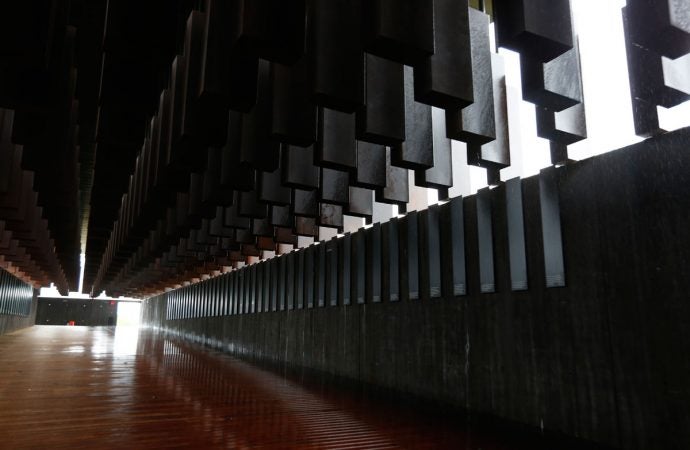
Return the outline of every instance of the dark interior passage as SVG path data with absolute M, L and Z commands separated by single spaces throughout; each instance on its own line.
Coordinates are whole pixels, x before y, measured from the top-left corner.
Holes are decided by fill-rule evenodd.
M 0 449 L 119 448 L 472 448 L 580 449 L 587 442 L 634 450 L 690 450 L 690 151 L 690 0 L 8 0 L 0 3 Z M 145 328 L 128 334 L 124 324 Z

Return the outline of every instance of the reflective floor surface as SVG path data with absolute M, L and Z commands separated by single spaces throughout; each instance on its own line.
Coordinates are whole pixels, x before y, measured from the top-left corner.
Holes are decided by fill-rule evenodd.
M 182 448 L 378 449 L 389 448 L 429 449 L 451 449 L 576 448 L 578 444 L 560 442 L 537 434 L 468 424 L 466 414 L 445 411 L 369 393 L 365 390 L 335 386 L 332 382 L 276 373 L 238 360 L 218 352 L 131 328 L 104 328 L 37 326 L 0 337 L 0 448 L 16 449 L 97 448 L 125 448 L 129 449 Z

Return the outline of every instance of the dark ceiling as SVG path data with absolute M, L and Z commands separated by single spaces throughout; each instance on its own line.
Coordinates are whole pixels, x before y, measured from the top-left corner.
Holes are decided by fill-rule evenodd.
M 147 296 L 191 280 L 292 248 L 300 235 L 318 239 L 322 226 L 342 231 L 346 215 L 372 219 L 375 202 L 397 205 L 404 212 L 409 199 L 409 180 L 422 187 L 436 189 L 443 200 L 453 183 L 451 139 L 467 143 L 467 163 L 487 169 L 489 184 L 500 183 L 499 170 L 510 164 L 505 81 L 501 59 L 491 47 L 489 21 L 495 19 L 497 45 L 520 52 L 523 98 L 535 104 L 538 135 L 550 141 L 553 165 L 567 163 L 567 146 L 586 137 L 579 54 L 568 0 L 77 0 L 26 0 L 5 2 L 0 9 L 0 266 L 37 286 L 55 283 L 62 292 L 78 289 L 80 253 L 86 253 L 84 292 Z M 638 135 L 660 133 L 655 105 L 672 106 L 688 99 L 688 93 L 664 85 L 660 56 L 677 57 L 690 51 L 690 32 L 669 19 L 688 15 L 678 2 L 631 0 L 624 12 Z
M 36 284 L 55 282 L 62 291 L 77 289 L 79 274 L 79 253 L 88 253 L 85 286 L 89 286 L 111 231 L 137 155 L 141 148 L 147 123 L 156 110 L 160 92 L 167 84 L 170 63 L 182 43 L 187 15 L 200 2 L 180 0 L 155 0 L 143 2 L 126 0 L 28 0 L 3 4 L 0 20 L 0 106 L 6 110 L 2 137 L 7 148 L 21 146 L 21 173 L 12 172 L 16 181 L 32 179 L 36 199 L 28 205 L 47 221 L 44 226 L 52 239 L 30 244 L 22 261 L 21 256 L 13 255 L 25 275 Z M 51 260 L 52 243 L 58 259 L 33 267 L 29 257 Z

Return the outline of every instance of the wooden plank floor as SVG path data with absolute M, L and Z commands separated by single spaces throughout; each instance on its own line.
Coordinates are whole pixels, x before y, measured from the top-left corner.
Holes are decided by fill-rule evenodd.
M 106 328 L 37 326 L 0 337 L 0 448 L 14 449 L 101 448 L 150 449 L 156 448 L 243 449 L 251 448 L 338 449 L 428 448 L 471 449 L 552 448 L 554 443 L 521 434 L 493 433 L 486 430 L 469 432 L 463 417 L 426 411 L 319 384 L 297 382 L 214 351 L 134 330 Z

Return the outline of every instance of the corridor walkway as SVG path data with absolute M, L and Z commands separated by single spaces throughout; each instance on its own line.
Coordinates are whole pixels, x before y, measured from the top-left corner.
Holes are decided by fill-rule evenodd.
M 234 449 L 263 448 L 329 448 L 338 449 L 395 448 L 503 449 L 520 448 L 564 448 L 564 444 L 523 433 L 489 432 L 486 427 L 468 427 L 465 416 L 433 411 L 429 408 L 375 398 L 359 389 L 335 388 L 327 384 L 274 373 L 211 350 L 163 338 L 152 333 L 135 329 L 36 326 L 0 337 L 0 449 L 110 448 L 143 449 L 165 448 Z

